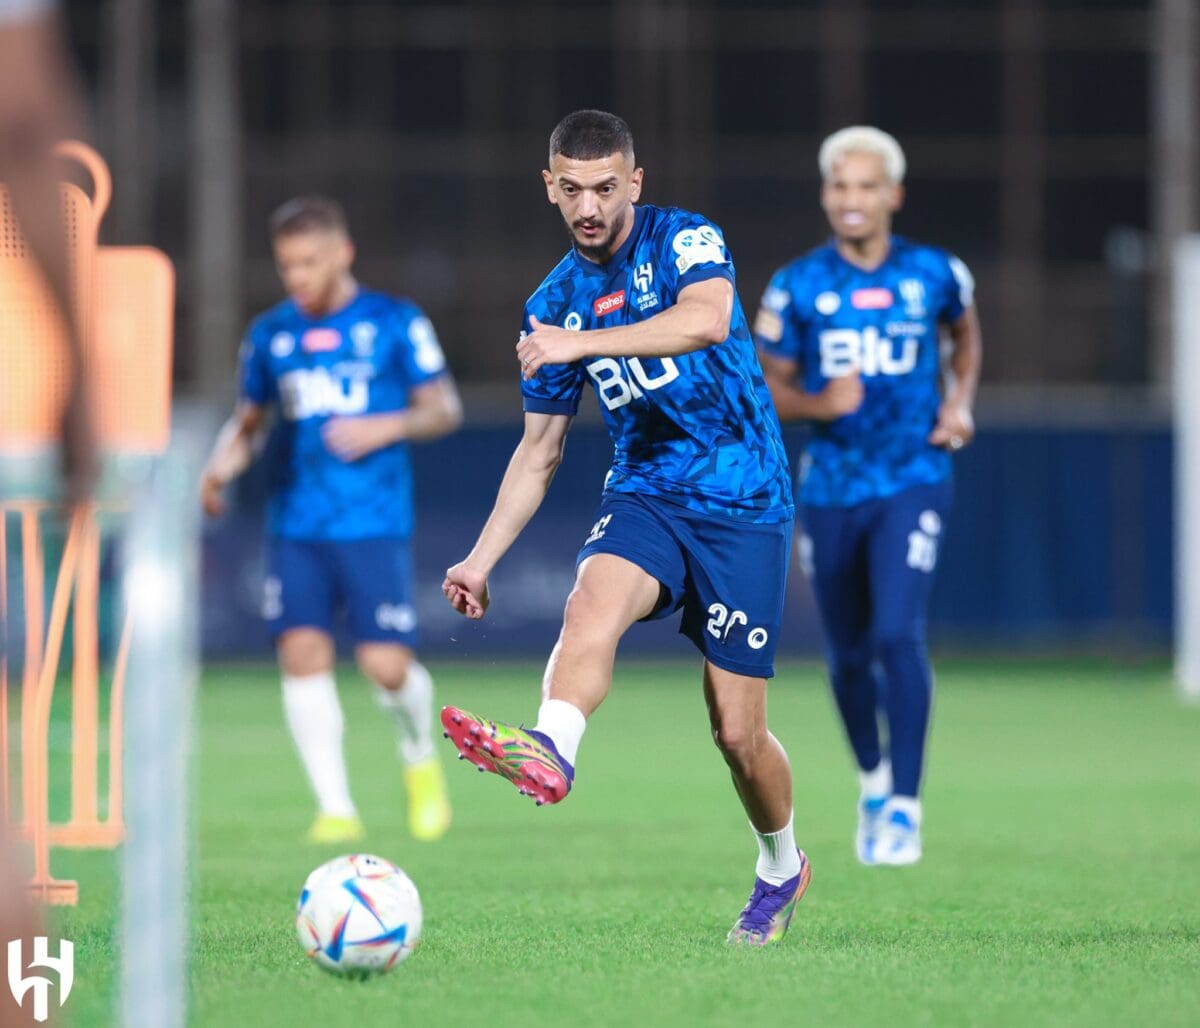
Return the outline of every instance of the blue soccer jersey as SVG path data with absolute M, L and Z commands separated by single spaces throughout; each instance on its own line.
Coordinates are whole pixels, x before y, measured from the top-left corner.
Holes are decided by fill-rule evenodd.
M 275 429 L 276 475 L 269 513 L 269 531 L 283 538 L 332 541 L 410 536 L 413 526 L 412 477 L 407 445 L 398 442 L 351 462 L 341 460 L 325 446 L 321 429 L 331 417 L 375 414 L 406 409 L 411 390 L 444 374 L 445 362 L 431 323 L 413 303 L 362 289 L 346 307 L 323 317 L 309 318 L 290 299 L 265 312 L 252 323 L 241 348 L 241 397 L 259 406 L 276 405 L 280 416 Z
M 915 484 L 942 482 L 951 475 L 951 456 L 928 442 L 941 403 L 939 325 L 955 321 L 973 302 L 973 280 L 963 262 L 939 249 L 892 236 L 887 258 L 877 269 L 866 271 L 843 259 L 832 244 L 814 250 L 778 270 L 767 289 L 755 324 L 755 339 L 765 352 L 796 363 L 802 388 L 818 393 L 830 379 L 858 372 L 864 385 L 864 402 L 856 412 L 830 422 L 815 422 L 799 473 L 799 500 L 806 505 L 844 507 L 898 492 Z
M 729 335 L 722 343 L 672 358 L 587 358 L 565 365 L 546 365 L 522 385 L 525 412 L 575 415 L 585 382 L 591 381 L 614 444 L 614 461 L 604 491 L 661 497 L 702 513 L 774 524 L 793 518 L 791 490 L 779 425 L 755 353 L 747 321 L 735 292 Z M 526 303 L 523 329 L 531 331 L 530 315 L 545 323 L 576 330 L 602 329 L 647 319 L 673 305 L 684 287 L 718 276 L 734 282 L 734 266 L 719 229 L 701 216 L 678 209 L 638 205 L 629 237 L 608 262 L 597 265 L 571 250 Z

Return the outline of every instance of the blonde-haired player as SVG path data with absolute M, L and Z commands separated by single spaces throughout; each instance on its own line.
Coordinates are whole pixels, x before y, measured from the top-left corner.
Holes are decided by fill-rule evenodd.
M 971 275 L 961 261 L 944 251 L 892 235 L 892 220 L 904 201 L 905 154 L 896 139 L 874 126 L 851 126 L 829 136 L 820 147 L 821 199 L 834 239 L 779 269 L 764 294 L 754 329 L 769 387 L 781 420 L 808 420 L 813 430 L 801 465 L 799 493 L 800 551 L 822 615 L 832 689 L 859 769 L 861 786 L 856 850 L 865 864 L 910 864 L 922 856 L 920 787 L 933 681 L 926 649 L 926 610 L 952 496 L 951 455 L 969 444 L 974 434 L 972 410 L 982 357 Z M 944 332 L 952 344 L 944 382 L 939 340 Z M 881 740 L 879 712 L 888 730 Z

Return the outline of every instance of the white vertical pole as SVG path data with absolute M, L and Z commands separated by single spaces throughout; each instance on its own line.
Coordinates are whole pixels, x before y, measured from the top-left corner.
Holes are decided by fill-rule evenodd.
M 176 452 L 157 462 L 136 496 L 125 553 L 124 591 L 133 626 L 124 705 L 125 841 L 122 857 L 121 979 L 119 1023 L 126 1028 L 182 1028 L 187 1022 L 188 894 L 191 885 L 187 823 L 192 797 L 188 782 L 193 701 L 197 678 L 198 517 L 191 487 L 196 465 Z
M 1176 241 L 1188 233 L 1200 231 L 1200 205 L 1197 181 L 1200 171 L 1200 104 L 1197 98 L 1200 42 L 1200 13 L 1194 0 L 1156 0 L 1150 22 L 1153 51 L 1151 167 L 1154 173 L 1148 176 L 1151 192 L 1151 226 L 1157 249 L 1164 263 L 1153 285 L 1152 319 L 1151 382 L 1163 385 L 1172 366 L 1170 350 L 1172 340 L 1181 338 L 1170 326 L 1171 314 L 1178 309 L 1171 296 L 1172 277 L 1165 263 L 1176 254 Z
M 1183 237 L 1174 250 L 1174 372 L 1173 377 L 1175 524 L 1175 675 L 1185 697 L 1200 701 L 1200 234 Z

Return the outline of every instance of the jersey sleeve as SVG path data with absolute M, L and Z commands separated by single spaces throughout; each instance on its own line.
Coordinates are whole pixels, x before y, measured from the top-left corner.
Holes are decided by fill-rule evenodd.
M 445 358 L 432 323 L 426 315 L 415 305 L 405 304 L 398 309 L 395 323 L 397 334 L 395 357 L 408 388 L 413 389 L 441 376 L 446 370 Z
M 946 300 L 938 314 L 939 320 L 945 322 L 955 322 L 974 302 L 974 278 L 965 264 L 958 257 L 948 254 L 946 258 L 948 273 Z
M 668 229 L 665 251 L 660 256 L 675 295 L 688 286 L 712 278 L 721 277 L 733 282 L 734 278 L 733 262 L 719 228 L 699 215 L 691 214 L 674 220 Z
M 271 374 L 268 353 L 268 333 L 253 324 L 246 332 L 239 350 L 239 365 L 238 386 L 240 398 L 259 406 L 266 406 L 274 400 L 275 396 L 274 380 Z
M 784 268 L 776 272 L 763 294 L 753 328 L 756 345 L 770 355 L 794 362 L 800 362 L 802 358 L 805 326 L 788 269 Z
M 566 364 L 542 365 L 533 377 L 527 380 L 522 377 L 521 384 L 524 412 L 531 413 L 574 416 L 577 412 L 584 383 L 585 373 L 582 360 Z M 533 330 L 529 320 L 531 307 L 527 306 L 523 318 L 521 338 Z M 548 312 L 535 312 L 540 318 L 550 319 Z

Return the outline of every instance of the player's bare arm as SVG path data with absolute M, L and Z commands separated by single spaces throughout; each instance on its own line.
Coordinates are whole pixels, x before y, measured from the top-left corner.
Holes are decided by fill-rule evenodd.
M 929 437 L 930 444 L 957 450 L 970 443 L 975 433 L 972 410 L 982 364 L 982 345 L 980 324 L 975 306 L 971 304 L 949 327 L 952 348 L 947 368 L 947 380 L 944 398 L 939 408 L 937 422 Z
M 69 504 L 86 500 L 93 490 L 99 467 L 90 406 L 90 390 L 83 365 L 81 340 L 71 300 L 71 278 L 58 190 L 59 175 L 54 154 L 55 142 L 76 135 L 78 101 L 74 79 L 62 42 L 62 32 L 58 17 L 51 13 L 6 23 L 0 30 L 0 67 L 4 84 L 0 91 L 0 180 L 7 184 L 11 201 L 27 242 L 36 257 L 66 325 L 66 352 L 71 365 L 70 388 L 62 412 L 59 433 L 64 498 Z
M 246 401 L 241 401 L 220 431 L 200 479 L 201 502 L 205 513 L 217 517 L 225 511 L 224 488 L 247 469 L 254 459 L 266 420 L 266 408 Z
M 778 415 L 781 421 L 804 420 L 830 421 L 854 413 L 862 404 L 864 391 L 860 375 L 854 374 L 829 379 L 820 392 L 810 393 L 796 384 L 798 363 L 760 350 L 759 357 L 765 379 Z
M 406 410 L 350 417 L 333 417 L 323 426 L 322 435 L 326 447 L 341 460 L 349 462 L 358 460 L 375 451 L 400 442 L 431 441 L 450 434 L 460 427 L 463 419 L 461 402 L 452 379 L 446 375 L 411 390 L 409 406 Z
M 570 415 L 552 415 L 526 412 L 523 437 L 514 452 L 501 483 L 495 505 L 474 547 L 465 559 L 447 570 L 442 591 L 456 611 L 472 619 L 481 619 L 489 604 L 487 580 L 492 570 L 514 542 L 541 504 L 562 458 L 564 444 L 572 419 Z
M 518 342 L 517 354 L 525 379 L 531 378 L 542 365 L 570 363 L 584 357 L 674 357 L 723 342 L 729 334 L 734 292 L 732 283 L 723 278 L 714 278 L 687 286 L 679 293 L 676 304 L 645 320 L 617 327 L 581 332 L 544 324 L 531 316 L 532 331 Z

